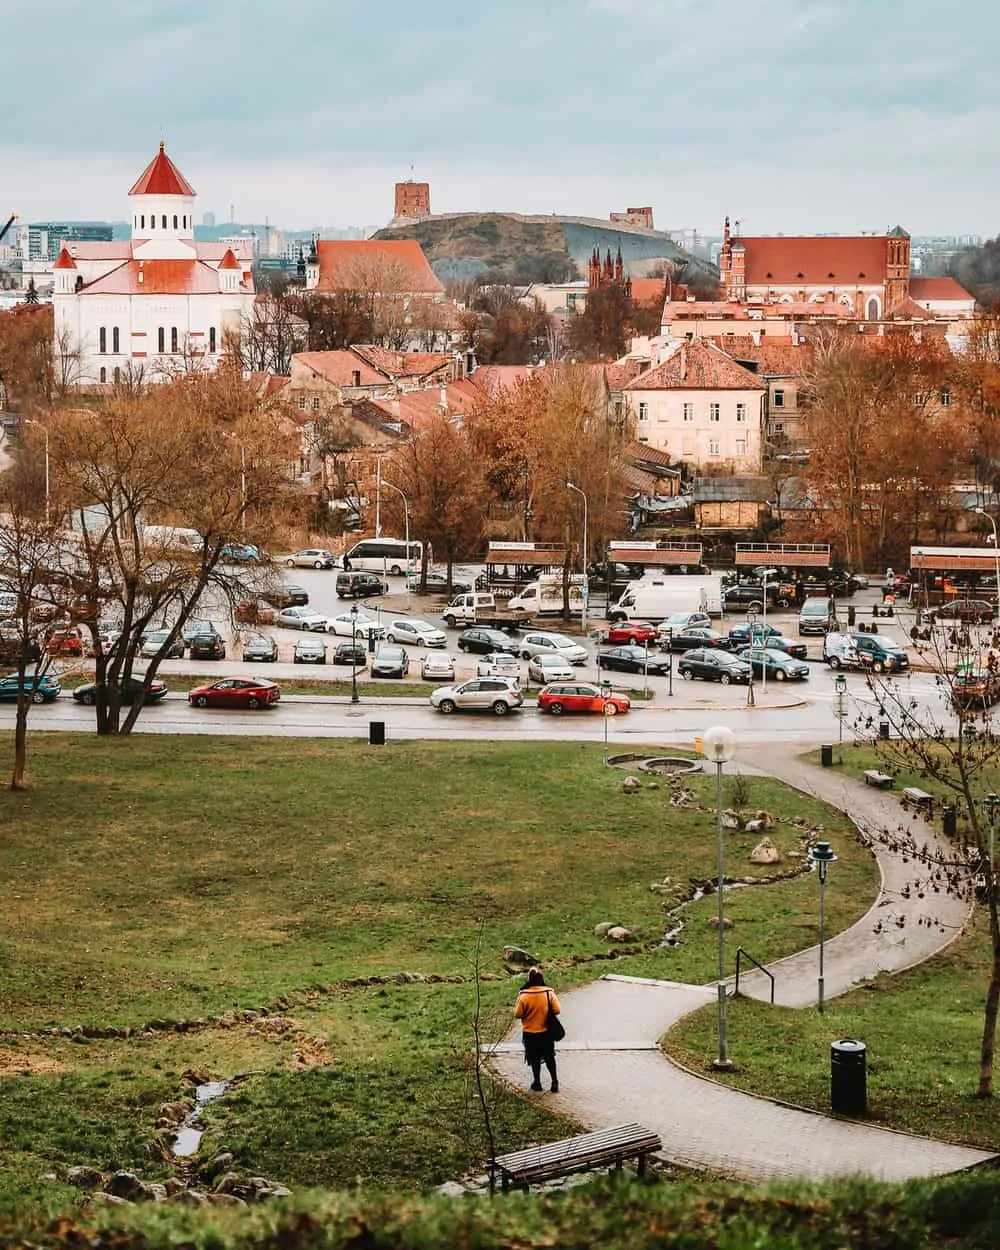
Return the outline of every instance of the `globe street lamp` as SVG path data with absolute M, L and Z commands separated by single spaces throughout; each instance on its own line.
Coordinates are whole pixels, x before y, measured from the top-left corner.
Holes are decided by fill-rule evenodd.
M 353 604 L 351 610 L 352 632 L 352 676 L 351 699 L 351 704 L 357 704 L 359 700 L 357 685 L 357 627 L 358 609 L 357 604 Z
M 835 714 L 838 719 L 839 735 L 839 742 L 838 747 L 840 764 L 843 764 L 843 723 L 846 713 L 846 705 L 845 701 L 847 688 L 846 676 L 842 673 L 838 673 L 834 679 L 834 688 L 836 697 L 835 708 Z
M 718 1054 L 712 1065 L 717 1070 L 730 1070 L 733 1066 L 728 1056 L 726 1029 L 725 942 L 724 933 L 724 848 L 722 814 L 722 772 L 724 764 L 733 759 L 736 749 L 736 737 L 728 727 L 720 726 L 708 729 L 703 735 L 702 748 L 706 757 L 716 765 L 717 888 L 718 966 L 717 994 L 718 1002 Z
M 824 1010 L 824 954 L 825 932 L 825 887 L 829 865 L 838 859 L 828 842 L 819 841 L 809 850 L 809 860 L 817 869 L 819 885 L 819 963 L 818 986 L 818 1009 L 821 1014 Z
M 568 489 L 581 495 L 583 502 L 583 552 L 582 556 L 583 574 L 583 586 L 582 629 L 585 634 L 587 630 L 588 604 L 588 577 L 587 573 L 588 557 L 588 501 L 586 493 L 578 486 L 567 480 L 565 484 Z

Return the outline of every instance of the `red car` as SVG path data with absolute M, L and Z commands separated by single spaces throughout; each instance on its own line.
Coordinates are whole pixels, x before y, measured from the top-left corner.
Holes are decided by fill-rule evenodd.
M 188 695 L 189 705 L 198 707 L 245 708 L 253 710 L 274 705 L 280 698 L 280 688 L 276 683 L 263 679 L 240 677 L 229 677 L 192 690 Z
M 655 642 L 659 637 L 658 628 L 649 622 L 641 620 L 624 620 L 610 624 L 606 634 L 607 643 L 615 645 L 633 643 L 641 645 L 645 642 Z
M 557 715 L 567 712 L 584 712 L 611 715 L 627 712 L 631 706 L 628 696 L 616 693 L 605 694 L 601 688 L 591 683 L 575 682 L 560 682 L 547 685 L 538 695 L 537 704 L 539 709 Z
M 273 624 L 277 617 L 278 609 L 263 599 L 245 600 L 238 603 L 235 612 L 236 620 L 242 623 L 259 624 Z
M 48 646 L 49 655 L 58 656 L 81 657 L 85 651 L 81 631 L 76 627 L 68 629 L 53 630 Z

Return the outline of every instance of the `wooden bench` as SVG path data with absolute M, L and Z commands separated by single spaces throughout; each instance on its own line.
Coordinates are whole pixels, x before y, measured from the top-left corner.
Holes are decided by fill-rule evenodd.
M 864 771 L 865 784 L 873 786 L 880 789 L 892 789 L 894 782 L 894 777 L 877 769 L 870 769 Z
M 933 795 L 917 787 L 905 787 L 902 793 L 902 800 L 904 807 L 909 805 L 932 814 L 934 803 Z
M 502 1189 L 506 1193 L 512 1185 L 528 1190 L 530 1183 L 536 1183 L 599 1167 L 621 1168 L 625 1160 L 636 1159 L 638 1175 L 644 1175 L 647 1156 L 662 1148 L 661 1139 L 657 1134 L 637 1123 L 623 1125 L 495 1157 L 493 1167 L 500 1173 Z

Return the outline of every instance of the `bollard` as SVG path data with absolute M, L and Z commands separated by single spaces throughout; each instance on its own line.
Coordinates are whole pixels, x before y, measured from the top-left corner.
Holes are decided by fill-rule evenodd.
M 944 836 L 954 838 L 957 833 L 957 808 L 953 805 L 944 805 L 942 808 L 942 831 Z
M 385 745 L 386 739 L 386 727 L 385 722 L 379 721 L 371 721 L 369 724 L 369 745 L 376 746 Z
M 852 1116 L 862 1116 L 866 1114 L 866 1044 L 853 1039 L 841 1039 L 831 1043 L 831 1110 L 840 1114 Z

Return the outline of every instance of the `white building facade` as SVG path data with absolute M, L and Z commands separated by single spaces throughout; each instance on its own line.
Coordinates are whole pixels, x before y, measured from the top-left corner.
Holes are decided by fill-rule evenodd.
M 67 377 L 66 359 L 72 359 L 76 383 L 85 388 L 98 387 L 140 370 L 148 380 L 164 379 L 182 372 L 217 367 L 230 334 L 237 334 L 250 319 L 255 297 L 251 270 L 252 248 L 195 242 L 193 217 L 196 193 L 164 151 L 164 144 L 129 192 L 132 239 L 119 242 L 77 242 L 63 246 L 54 267 L 54 350 Z

